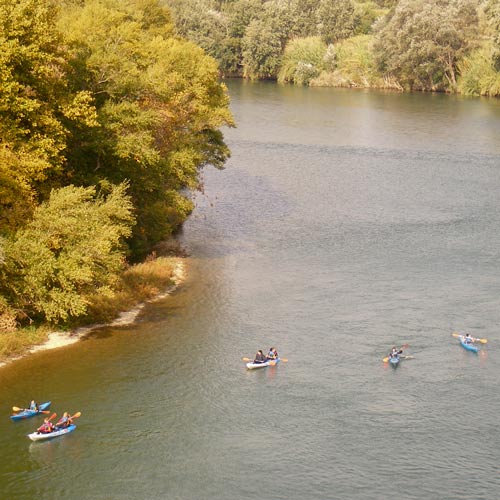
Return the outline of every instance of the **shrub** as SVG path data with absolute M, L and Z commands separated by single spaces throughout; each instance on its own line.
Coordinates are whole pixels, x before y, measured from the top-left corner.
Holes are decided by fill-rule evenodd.
M 278 77 L 278 82 L 292 82 L 301 85 L 307 85 L 311 79 L 319 75 L 324 66 L 324 58 L 327 50 L 326 46 L 319 37 L 309 37 L 296 39 L 289 42 L 285 49 Z
M 458 66 L 461 75 L 458 82 L 458 92 L 468 95 L 500 96 L 500 73 L 495 70 L 494 63 L 494 48 L 490 44 L 475 51 L 461 61 Z

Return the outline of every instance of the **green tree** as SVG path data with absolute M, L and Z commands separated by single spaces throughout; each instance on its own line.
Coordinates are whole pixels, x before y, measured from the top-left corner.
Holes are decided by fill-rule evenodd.
M 378 33 L 374 48 L 380 70 L 395 76 L 411 88 L 438 90 L 448 88 L 454 90 L 457 84 L 457 65 L 459 60 L 464 57 L 473 46 L 477 36 L 478 19 L 477 12 L 477 2 L 473 0 L 402 0 Z
M 202 48 L 210 55 L 220 61 L 220 51 L 223 44 L 228 35 L 228 22 L 227 17 L 221 11 L 216 9 L 216 3 L 210 0 L 170 0 L 166 3 L 171 7 L 178 33 Z
M 252 21 L 246 30 L 243 40 L 243 58 L 244 76 L 254 79 L 273 79 L 277 77 L 283 51 L 288 40 L 293 36 L 294 24 L 293 12 L 288 4 L 275 0 L 265 4 L 260 17 Z
M 387 13 L 387 9 L 381 7 L 374 1 L 369 0 L 364 2 L 358 2 L 354 3 L 355 13 L 354 11 L 355 21 L 355 34 L 367 34 L 371 33 L 376 22 Z
M 350 0 L 321 0 L 317 13 L 318 24 L 319 28 L 319 33 L 323 41 L 327 44 L 333 43 L 339 40 L 347 38 L 353 34 L 355 30 L 355 11 L 354 6 Z
M 229 154 L 219 127 L 233 124 L 225 89 L 218 81 L 218 70 L 215 61 L 193 44 L 172 36 L 172 25 L 159 23 L 150 18 L 148 26 L 143 24 L 144 4 L 157 6 L 157 0 L 141 0 L 140 5 L 133 1 L 121 2 L 114 0 L 89 0 L 83 5 L 72 5 L 60 22 L 66 29 L 66 35 L 74 50 L 75 72 L 82 78 L 82 85 L 90 89 L 95 97 L 99 127 L 75 138 L 62 183 L 95 184 L 104 179 L 117 183 L 129 179 L 131 196 L 137 211 L 137 220 L 131 245 L 136 256 L 142 256 L 156 243 L 173 232 L 188 215 L 192 207 L 191 202 L 178 193 L 184 188 L 196 189 L 199 184 L 199 169 L 208 164 L 221 168 Z
M 275 78 L 277 74 L 280 63 L 282 49 L 280 36 L 274 29 L 271 23 L 261 20 L 255 20 L 250 23 L 243 40 L 243 56 L 244 76 L 253 79 L 258 79 Z
M 97 195 L 94 187 L 82 188 L 68 186 L 52 192 L 49 200 L 36 208 L 33 219 L 5 245 L 5 264 L 0 270 L 2 281 L 0 295 L 10 298 L 10 302 L 28 316 L 42 318 L 54 324 L 85 313 L 89 296 L 95 293 L 97 289 L 104 289 L 114 283 L 119 272 L 123 268 L 125 255 L 124 238 L 130 235 L 134 220 L 132 203 L 126 193 L 126 184 L 118 186 L 109 186 L 107 195 Z
M 318 29 L 317 12 L 320 6 L 320 0 L 293 0 L 291 5 L 293 18 L 294 18 L 294 36 L 296 37 L 303 38 L 318 35 Z
M 92 103 L 85 92 L 81 93 L 68 87 L 69 57 L 64 42 L 53 21 L 58 14 L 53 2 L 42 0 L 20 0 L 0 2 L 0 132 L 2 140 L 0 175 L 0 204 L 7 216 L 0 224 L 0 232 L 15 228 L 22 222 L 35 201 L 43 196 L 46 191 L 44 184 L 50 175 L 62 169 L 64 162 L 64 155 L 71 126 L 83 119 L 90 119 L 93 115 Z M 27 210 L 21 209 L 24 203 Z
M 488 22 L 490 29 L 490 35 L 493 41 L 494 47 L 493 58 L 494 66 L 497 71 L 500 71 L 500 2 L 497 0 L 486 0 L 484 7 L 484 11 L 487 17 Z

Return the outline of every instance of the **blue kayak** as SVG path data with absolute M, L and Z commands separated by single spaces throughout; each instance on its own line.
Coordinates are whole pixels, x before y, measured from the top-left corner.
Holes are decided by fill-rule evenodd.
M 468 343 L 464 341 L 464 337 L 460 336 L 459 339 L 462 346 L 463 347 L 467 350 L 477 353 L 479 349 L 472 343 Z
M 54 431 L 49 433 L 40 433 L 36 431 L 28 435 L 29 439 L 33 441 L 38 441 L 51 439 L 60 436 L 73 432 L 76 428 L 76 424 L 70 424 L 69 426 L 64 428 L 60 428 L 56 427 Z
M 395 368 L 399 365 L 400 359 L 399 355 L 394 357 L 389 357 L 389 363 Z
M 23 419 L 30 418 L 41 413 L 43 411 L 48 409 L 52 402 L 48 401 L 39 405 L 38 410 L 34 410 L 26 409 L 10 417 L 13 420 L 19 420 Z

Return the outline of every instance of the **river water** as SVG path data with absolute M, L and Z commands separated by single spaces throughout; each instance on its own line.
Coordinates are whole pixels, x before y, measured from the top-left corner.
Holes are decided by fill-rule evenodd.
M 133 326 L 100 329 L 83 341 L 62 349 L 33 355 L 0 369 L 0 500 L 252 500 L 384 500 L 497 500 L 500 496 L 499 378 L 500 374 L 500 101 L 427 94 L 407 94 L 307 88 L 232 81 L 228 84 L 238 128 L 224 132 L 233 154 L 224 171 L 205 169 L 205 192 L 196 197 L 197 208 L 180 237 L 192 253 L 187 280 L 172 296 L 147 306 Z M 8 417 L 11 405 L 26 405 L 30 399 L 52 400 L 53 411 L 82 411 L 75 433 L 46 443 L 31 443 L 25 435 L 41 423 L 39 418 L 13 424 Z M 288 361 L 276 367 L 247 372 L 241 358 L 274 345 Z M 478 355 L 464 350 L 450 333 L 463 330 L 488 340 Z M 396 370 L 381 362 L 392 346 L 408 343 L 408 358 Z

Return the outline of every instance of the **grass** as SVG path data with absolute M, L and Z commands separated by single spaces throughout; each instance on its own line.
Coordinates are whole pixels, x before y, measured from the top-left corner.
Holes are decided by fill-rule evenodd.
M 30 327 L 19 329 L 15 331 L 0 334 L 0 361 L 13 357 L 21 355 L 34 345 L 40 344 L 47 340 L 47 337 L 50 330 L 47 326 L 41 326 L 39 327 Z

